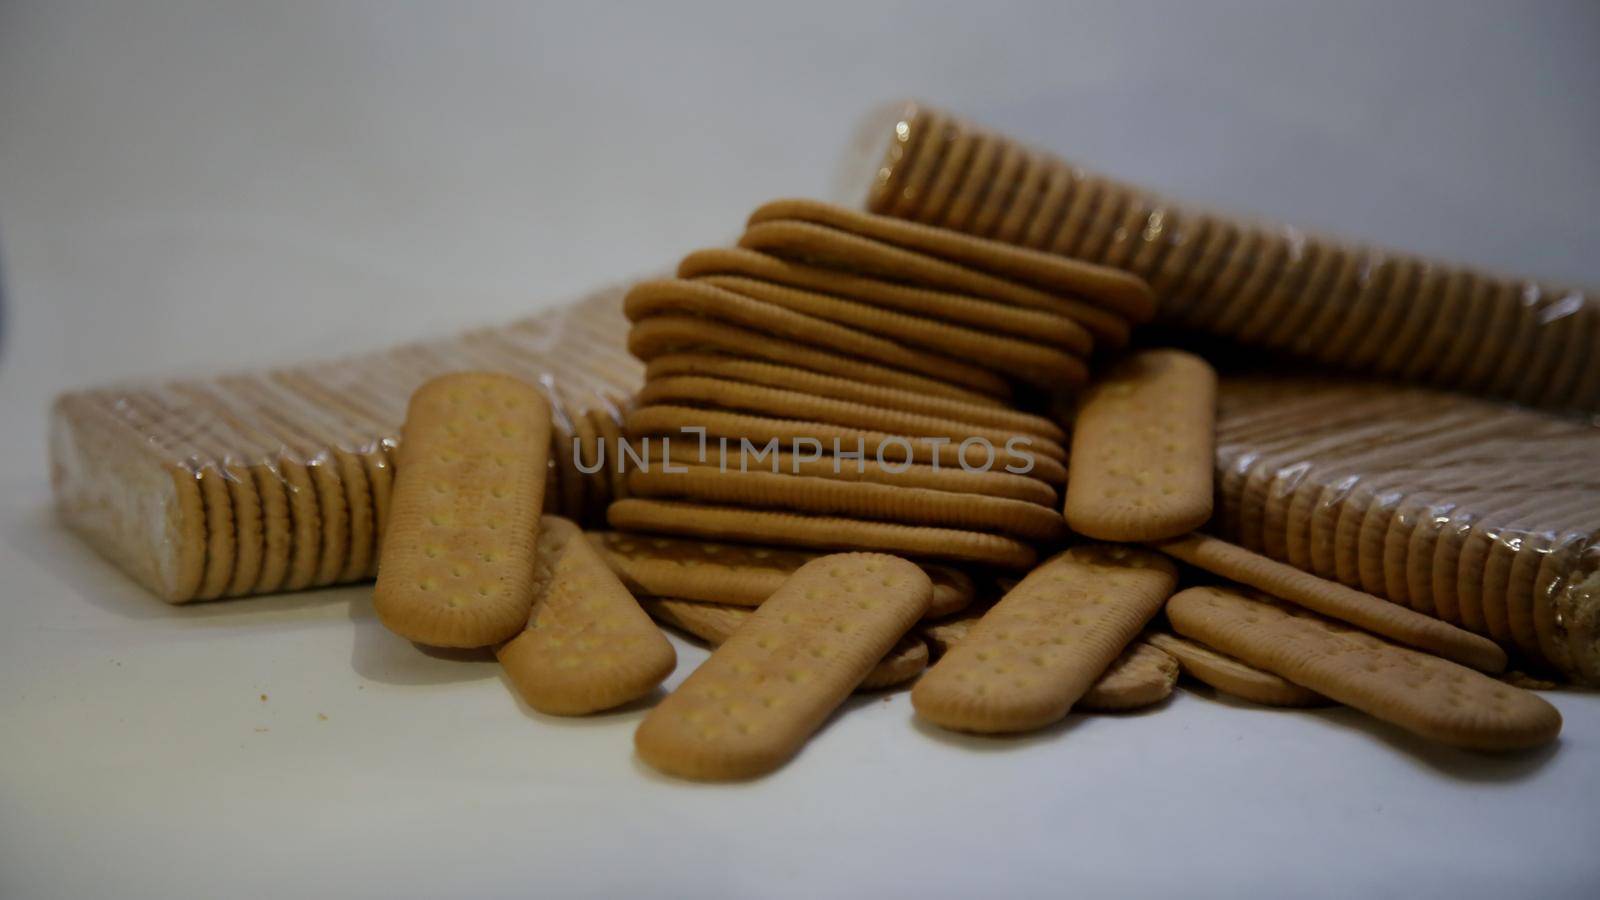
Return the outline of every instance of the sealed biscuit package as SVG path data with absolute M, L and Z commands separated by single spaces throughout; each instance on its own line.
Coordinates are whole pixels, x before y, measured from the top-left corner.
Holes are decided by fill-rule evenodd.
M 247 373 L 119 385 L 64 394 L 52 407 L 50 437 L 51 478 L 59 515 L 68 526 L 142 585 L 172 604 L 368 580 L 376 573 L 379 541 L 388 517 L 399 431 L 411 393 L 430 378 L 456 371 L 503 372 L 538 388 L 550 408 L 551 430 L 544 510 L 583 522 L 600 523 L 618 484 L 606 454 L 615 453 L 626 408 L 642 377 L 642 367 L 626 350 L 619 287 L 505 325 L 333 360 Z
M 1505 275 L 1301 231 L 1296 228 L 1202 209 L 1093 172 L 927 105 L 907 103 L 883 108 L 864 121 L 839 180 L 840 198 L 878 213 L 1131 272 L 1150 282 L 1160 303 L 1160 323 L 1277 353 L 1313 366 L 1443 387 L 1554 410 L 1593 414 L 1600 409 L 1600 295 L 1577 287 Z

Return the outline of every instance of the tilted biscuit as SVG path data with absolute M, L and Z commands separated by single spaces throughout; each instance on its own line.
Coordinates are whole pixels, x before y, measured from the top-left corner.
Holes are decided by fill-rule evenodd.
M 715 286 L 753 299 L 915 348 L 960 360 L 972 360 L 983 367 L 1030 384 L 1048 388 L 1082 385 L 1088 379 L 1088 369 L 1084 357 L 1090 347 L 1060 348 L 939 320 L 928 316 L 904 313 L 829 295 L 738 276 L 711 275 L 695 279 L 694 283 Z
M 1200 358 L 1173 349 L 1141 352 L 1123 361 L 1084 395 L 1074 427 L 1065 517 L 1074 531 L 1102 540 L 1133 541 L 1175 536 L 1197 528 L 1212 516 L 1216 379 L 1214 371 Z
M 788 366 L 711 354 L 681 353 L 657 357 L 649 363 L 646 373 L 647 382 L 676 376 L 699 376 L 756 385 L 845 402 L 871 405 L 941 419 L 970 423 L 987 428 L 1023 434 L 1062 444 L 1066 433 L 1048 418 L 1006 408 L 869 384 L 847 377 L 832 376 Z
M 532 607 L 524 631 L 497 649 L 496 655 L 521 697 L 535 710 L 553 715 L 581 715 L 615 707 L 648 694 L 670 674 L 677 663 L 674 649 L 572 521 L 547 515 L 540 520 L 532 590 Z
M 1026 439 L 1029 451 L 1063 463 L 1066 459 L 1066 448 L 1051 440 L 956 420 L 900 411 L 875 403 L 858 403 L 718 378 L 695 376 L 668 376 L 649 380 L 637 394 L 638 406 L 675 405 L 701 406 L 764 416 L 820 422 L 914 437 L 943 437 L 956 444 L 971 439 L 982 439 L 998 450 L 1014 439 Z
M 1223 693 L 1263 705 L 1286 707 L 1302 707 L 1326 704 L 1327 700 L 1316 693 L 1272 673 L 1254 667 L 1197 642 L 1158 630 L 1146 635 L 1146 640 L 1175 659 L 1183 673 Z
M 925 574 L 913 564 L 889 555 L 851 553 L 822 557 L 803 566 L 670 695 L 649 714 L 634 735 L 640 758 L 659 770 L 682 777 L 717 780 L 747 778 L 770 772 L 788 760 L 926 611 L 932 588 Z
M 1068 466 L 1050 456 L 1033 452 L 1030 443 L 1023 439 L 1000 445 L 936 435 L 911 436 L 812 421 L 664 404 L 635 408 L 627 415 L 626 428 L 630 438 L 653 437 L 673 439 L 676 444 L 728 438 L 731 443 L 747 439 L 758 449 L 775 440 L 780 447 L 796 450 L 801 444 L 830 454 L 836 446 L 841 452 L 864 453 L 864 458 L 889 463 L 936 463 L 942 467 L 962 467 L 964 453 L 967 465 L 979 471 L 1003 471 L 1025 474 L 1051 485 L 1065 484 Z
M 665 461 L 685 465 L 708 465 L 735 471 L 766 471 L 870 484 L 886 484 L 1023 501 L 1048 508 L 1058 519 L 1058 492 L 1049 484 L 1030 475 L 1007 472 L 1003 467 L 987 470 L 918 463 L 906 464 L 892 458 L 893 450 L 886 452 L 884 463 L 864 456 L 860 459 L 825 452 L 821 457 L 781 449 L 768 451 L 756 443 L 746 449 L 738 439 L 728 438 L 725 448 L 721 440 L 708 440 L 703 452 L 695 440 L 676 439 L 670 444 L 645 448 L 642 440 L 631 441 L 627 466 L 630 473 L 648 464 L 654 469 Z M 852 452 L 847 444 L 840 444 L 843 451 Z
M 825 265 L 947 292 L 969 294 L 1071 318 L 1091 332 L 1097 341 L 1113 348 L 1125 345 L 1132 327 L 1128 317 L 1074 297 L 1055 294 L 1021 282 L 1007 279 L 923 253 L 831 228 L 795 220 L 759 222 L 748 227 L 739 241 L 739 246 L 813 264 Z
M 694 315 L 720 321 L 733 326 L 774 335 L 782 339 L 829 350 L 869 362 L 944 381 L 966 389 L 998 397 L 1009 396 L 1010 389 L 1005 379 L 991 370 L 935 353 L 912 348 L 896 341 L 740 294 L 700 280 L 650 280 L 635 285 L 627 295 L 624 310 L 632 323 L 663 315 Z
M 972 732 L 1013 732 L 1039 729 L 1061 719 L 1095 683 L 1160 608 L 1176 584 L 1176 568 L 1159 554 L 1122 546 L 1086 545 L 1063 551 L 1030 572 L 927 672 L 913 691 L 912 700 L 918 715 L 941 727 Z
M 799 368 L 833 376 L 852 377 L 864 383 L 1000 407 L 1006 395 L 989 394 L 934 377 L 876 363 L 754 330 L 687 315 L 657 315 L 632 324 L 627 337 L 629 351 L 646 364 L 659 356 L 688 352 L 713 352 Z
M 1500 672 L 1507 666 L 1506 652 L 1490 640 L 1336 582 L 1329 581 L 1208 536 L 1197 534 L 1152 545 L 1187 563 L 1407 645 L 1489 672 Z
M 1167 614 L 1176 631 L 1349 706 L 1433 740 L 1465 748 L 1483 750 L 1508 750 L 1539 746 L 1555 739 L 1561 728 L 1561 714 L 1545 700 L 1455 663 L 1393 644 L 1264 595 L 1250 596 L 1228 588 L 1201 587 L 1185 590 L 1168 601 Z
M 459 372 L 430 380 L 415 392 L 408 409 L 373 603 L 381 621 L 391 630 L 411 640 L 435 646 L 482 647 L 510 638 L 526 626 L 533 593 L 536 542 L 550 443 L 550 408 L 537 390 L 509 376 Z
M 1079 709 L 1104 712 L 1130 711 L 1158 704 L 1170 696 L 1178 680 L 1179 666 L 1172 656 L 1144 640 L 1136 640 L 1125 649 L 1075 705 Z
M 813 266 L 742 248 L 716 248 L 697 251 L 680 260 L 678 276 L 689 279 L 720 275 L 736 275 L 830 294 L 883 308 L 977 328 L 992 333 L 1018 337 L 1087 354 L 1094 348 L 1091 333 L 1069 317 L 972 296 L 897 283 L 838 270 Z
M 636 593 L 743 607 L 758 606 L 773 594 L 794 571 L 823 554 L 786 548 L 712 542 L 612 532 L 594 532 L 590 537 L 617 575 Z M 933 563 L 921 564 L 934 586 L 928 618 L 950 615 L 969 606 L 976 591 L 971 577 L 957 568 Z
M 897 523 L 997 532 L 1043 542 L 1060 539 L 1066 532 L 1061 518 L 1050 509 L 1024 501 L 887 484 L 848 481 L 760 470 L 745 471 L 708 465 L 690 465 L 675 469 L 636 470 L 629 474 L 629 488 L 632 496 L 700 502 L 709 504 L 790 511 Z
M 639 601 L 652 618 L 700 638 L 712 646 L 719 646 L 753 615 L 752 608 L 673 598 L 647 597 Z M 926 668 L 929 654 L 926 642 L 913 634 L 907 634 L 874 667 L 863 679 L 855 690 L 864 691 L 877 690 L 905 683 L 918 675 Z
M 876 550 L 922 558 L 990 564 L 1013 569 L 1029 567 L 1037 559 L 1034 547 L 1026 542 L 995 534 L 824 516 L 799 515 L 787 512 L 704 505 L 681 502 L 632 498 L 612 504 L 607 513 L 610 526 L 616 530 L 674 534 L 721 541 L 744 541 L 829 550 Z

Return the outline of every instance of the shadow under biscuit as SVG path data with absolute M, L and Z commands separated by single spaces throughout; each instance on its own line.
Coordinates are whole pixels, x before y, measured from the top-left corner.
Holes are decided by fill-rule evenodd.
M 1416 763 L 1417 767 L 1450 779 L 1468 783 L 1512 783 L 1533 776 L 1560 751 L 1563 741 L 1559 738 L 1543 746 L 1528 750 L 1505 752 L 1480 752 L 1451 747 L 1411 733 L 1350 708 L 1337 706 L 1328 708 L 1291 710 L 1333 727 L 1363 732 Z
M 361 587 L 350 595 L 348 616 L 354 628 L 352 641 L 351 668 L 362 678 L 381 683 L 397 685 L 447 684 L 498 678 L 500 667 L 490 647 L 463 651 L 424 647 L 386 630 L 374 612 L 371 587 Z

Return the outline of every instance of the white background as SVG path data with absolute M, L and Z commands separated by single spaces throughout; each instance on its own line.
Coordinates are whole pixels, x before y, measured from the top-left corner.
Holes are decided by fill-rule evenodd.
M 595 894 L 1073 894 L 1584 895 L 1600 886 L 1600 699 L 1554 694 L 1568 721 L 1559 747 L 1530 757 L 1486 758 L 1425 746 L 1347 712 L 1271 713 L 1188 693 L 1149 715 L 1077 717 L 1043 735 L 1005 742 L 956 738 L 917 725 L 903 694 L 856 700 L 781 774 L 748 786 L 689 787 L 652 776 L 630 754 L 637 709 L 577 722 L 545 719 L 517 705 L 490 662 L 429 657 L 379 629 L 362 588 L 169 610 L 64 534 L 50 516 L 43 433 L 48 400 L 59 390 L 118 378 L 285 362 L 513 317 L 729 238 L 752 207 L 779 194 L 825 195 L 858 116 L 885 100 L 918 95 L 1115 174 L 1193 199 L 1484 265 L 1600 284 L 1600 8 L 1592 3 L 1091 4 L 871 3 L 572 5 L 329 3 L 36 3 L 0 1 L 0 248 L 6 296 L 0 392 L 0 896 Z M 679 680 L 704 654 L 680 643 Z

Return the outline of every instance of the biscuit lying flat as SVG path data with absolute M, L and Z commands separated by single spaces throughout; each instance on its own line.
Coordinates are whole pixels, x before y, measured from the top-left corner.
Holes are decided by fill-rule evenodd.
M 534 554 L 550 444 L 550 411 L 539 391 L 516 379 L 498 374 L 460 373 L 433 378 L 413 394 L 407 413 L 374 596 L 376 613 L 387 628 L 411 640 L 435 646 L 470 648 L 486 646 L 511 637 L 525 626 L 533 596 Z
M 1078 708 L 1091 711 L 1110 712 L 1130 711 L 1155 705 L 1169 697 L 1174 689 L 1179 675 L 1179 666 L 1172 656 L 1142 639 L 1131 644 L 1074 705 Z
M 1326 580 L 1229 543 L 1205 535 L 1195 534 L 1153 545 L 1164 552 L 1194 566 L 1257 589 L 1404 644 L 1488 672 L 1504 671 L 1507 663 L 1505 651 L 1491 641 L 1441 621 L 1336 582 Z
M 1201 358 L 1175 350 L 1153 350 L 1137 354 L 1121 362 L 1083 396 L 1074 429 L 1064 518 L 1074 531 L 1100 540 L 1137 541 L 1182 535 L 1202 525 L 1212 516 L 1216 374 Z
M 853 553 L 824 556 L 802 567 L 643 721 L 634 739 L 640 758 L 661 771 L 688 779 L 725 780 L 753 777 L 774 770 L 787 761 L 927 610 L 932 589 L 925 573 L 907 561 L 879 554 Z
M 523 632 L 497 650 L 497 657 L 523 699 L 537 711 L 557 715 L 581 715 L 617 706 L 646 695 L 673 671 L 677 659 L 671 645 L 572 522 L 552 515 L 541 518 L 531 612 Z
M 1542 698 L 1446 660 L 1396 645 L 1261 594 L 1250 596 L 1233 589 L 1206 587 L 1187 589 L 1172 598 L 1166 609 L 1174 630 L 1368 714 L 1434 740 L 1473 750 L 1508 750 L 1539 746 L 1555 739 L 1561 728 L 1561 714 Z
M 754 614 L 750 608 L 671 598 L 643 598 L 640 603 L 652 618 L 698 637 L 714 647 L 720 645 Z M 908 634 L 864 677 L 856 690 L 876 690 L 902 684 L 926 670 L 929 655 L 927 645 L 919 636 Z
M 1277 675 L 1251 666 L 1199 643 L 1164 632 L 1152 632 L 1145 637 L 1148 642 L 1167 653 L 1176 660 L 1183 673 L 1225 694 L 1267 706 L 1302 707 L 1327 704 L 1328 700 L 1308 689 L 1295 684 Z
M 919 681 L 911 696 L 918 715 L 942 727 L 971 732 L 1012 732 L 1034 730 L 1058 721 L 1089 690 L 1158 611 L 1176 584 L 1176 567 L 1158 554 L 1121 546 L 1087 545 L 1063 551 L 1036 568 L 1002 599 Z

